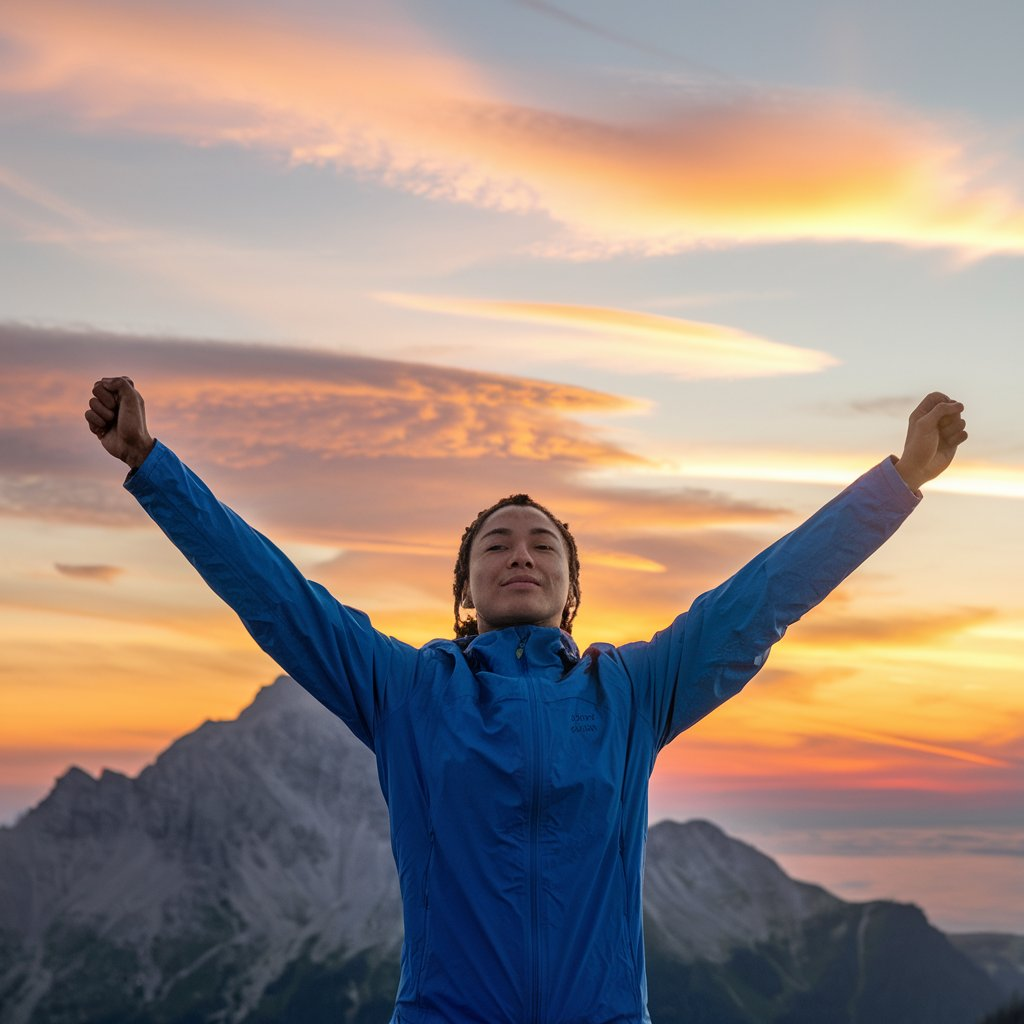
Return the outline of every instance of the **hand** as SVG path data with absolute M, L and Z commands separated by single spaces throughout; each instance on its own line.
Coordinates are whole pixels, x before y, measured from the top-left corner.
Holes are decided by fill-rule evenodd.
M 91 431 L 97 436 L 108 453 L 120 459 L 133 469 L 139 468 L 155 444 L 147 429 L 143 399 L 130 378 L 122 376 L 98 380 L 93 387 L 89 410 L 84 414 Z
M 964 405 L 936 391 L 925 397 L 910 416 L 908 431 L 903 453 L 895 467 L 909 487 L 916 492 L 924 483 L 940 475 L 950 464 L 958 447 L 967 437 L 963 415 Z

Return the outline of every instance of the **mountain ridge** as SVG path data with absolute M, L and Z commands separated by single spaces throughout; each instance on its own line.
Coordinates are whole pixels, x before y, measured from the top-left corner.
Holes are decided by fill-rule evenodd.
M 257 1024 L 278 1020 L 381 1019 L 393 999 L 401 939 L 401 910 L 385 812 L 372 756 L 338 721 L 287 677 L 280 677 L 232 721 L 209 721 L 174 742 L 134 778 L 106 769 L 98 778 L 72 766 L 42 802 L 0 833 L 0 1024 L 181 1024 L 202 1020 Z M 919 908 L 887 901 L 849 904 L 819 886 L 793 880 L 770 858 L 705 821 L 657 823 L 649 831 L 645 899 L 652 1014 L 656 1024 L 697 1023 L 710 1006 L 709 1024 L 886 1024 L 879 1006 L 909 1006 L 899 1024 L 972 1024 L 999 1001 L 1011 973 L 991 942 L 984 949 L 992 974 L 930 926 Z M 937 997 L 928 1017 L 913 1014 L 926 989 Z

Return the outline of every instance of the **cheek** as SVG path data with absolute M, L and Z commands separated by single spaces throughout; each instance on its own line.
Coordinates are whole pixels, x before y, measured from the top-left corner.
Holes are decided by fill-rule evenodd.
M 559 575 L 559 587 L 564 590 L 567 596 L 571 590 L 570 575 L 567 567 L 563 567 Z
M 486 584 L 485 582 L 486 578 L 480 567 L 479 562 L 471 562 L 468 568 L 466 580 L 466 588 L 471 595 L 483 590 Z

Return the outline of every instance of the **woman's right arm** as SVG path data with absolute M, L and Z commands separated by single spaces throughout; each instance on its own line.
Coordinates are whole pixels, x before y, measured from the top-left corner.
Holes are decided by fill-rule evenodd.
M 400 688 L 411 679 L 416 650 L 375 630 L 365 614 L 340 604 L 321 585 L 308 581 L 277 547 L 216 498 L 206 485 L 167 448 L 148 434 L 142 399 L 130 379 L 122 377 L 97 381 L 86 419 L 106 450 L 132 468 L 124 485 L 212 588 L 238 615 L 258 644 L 291 676 L 344 721 L 362 741 L 373 749 L 374 726 L 388 706 L 390 680 L 395 677 Z

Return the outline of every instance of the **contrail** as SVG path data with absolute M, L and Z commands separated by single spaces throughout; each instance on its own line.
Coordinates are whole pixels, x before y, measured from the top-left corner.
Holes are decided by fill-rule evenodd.
M 623 46 L 675 62 L 683 61 L 692 65 L 695 69 L 716 74 L 710 69 L 700 68 L 676 54 L 651 44 L 611 30 L 565 10 L 545 0 L 509 0 L 507 1 L 529 9 L 591 34 Z

